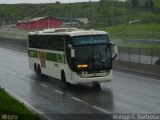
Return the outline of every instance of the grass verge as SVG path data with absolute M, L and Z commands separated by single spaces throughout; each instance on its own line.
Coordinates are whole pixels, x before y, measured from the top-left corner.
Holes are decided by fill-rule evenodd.
M 24 40 L 22 39 L 27 39 L 28 35 L 28 31 L 22 30 L 11 28 L 0 28 L 0 37 L 9 38 L 19 39 Z
M 3 119 L 6 120 L 10 119 L 17 120 L 40 120 L 40 118 L 36 115 L 34 114 L 28 109 L 26 107 L 23 103 L 21 103 L 15 99 L 6 92 L 5 91 L 4 89 L 0 88 L 0 120 L 2 119 L 3 120 Z
M 104 30 L 110 33 L 110 37 L 113 39 L 116 38 L 128 40 L 143 39 L 151 39 L 149 40 L 156 39 L 160 39 L 160 24 L 133 24 L 129 25 L 120 25 L 116 26 L 106 27 Z
M 160 45 L 158 44 L 150 44 L 138 43 L 132 44 L 134 43 L 128 44 L 130 43 L 122 43 L 118 44 L 119 47 L 123 47 L 136 48 L 144 48 L 153 49 L 151 48 L 156 49 L 160 49 Z

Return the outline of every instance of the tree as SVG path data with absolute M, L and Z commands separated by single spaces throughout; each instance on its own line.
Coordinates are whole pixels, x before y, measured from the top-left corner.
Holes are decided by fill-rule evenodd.
M 2 22 L 4 14 L 0 13 L 0 27 L 2 24 Z
M 138 4 L 139 0 L 131 0 L 131 3 L 133 7 L 136 7 Z
M 59 1 L 55 1 L 55 4 L 60 4 L 62 2 Z
M 100 0 L 99 3 L 100 6 L 104 5 L 106 1 L 109 1 L 107 0 Z
M 2 19 L 0 17 L 0 27 L 2 24 Z
M 145 3 L 145 8 L 148 9 L 152 10 L 154 5 L 154 4 L 153 0 L 146 0 Z

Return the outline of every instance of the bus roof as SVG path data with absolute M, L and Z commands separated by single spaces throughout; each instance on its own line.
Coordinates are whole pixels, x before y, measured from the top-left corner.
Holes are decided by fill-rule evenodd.
M 108 34 L 108 33 L 104 31 L 92 30 L 88 30 L 73 28 L 58 28 L 54 29 L 45 29 L 41 31 L 39 31 L 29 32 L 29 35 L 64 35 L 75 36 L 92 35 L 107 34 Z

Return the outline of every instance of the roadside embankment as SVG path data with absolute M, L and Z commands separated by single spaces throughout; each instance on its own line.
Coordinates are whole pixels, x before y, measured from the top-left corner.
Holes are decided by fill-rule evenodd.
M 123 70 L 127 71 L 132 72 L 143 74 L 149 75 L 158 76 L 160 77 L 160 65 L 155 65 L 145 64 L 130 62 L 128 62 L 117 60 L 113 62 L 113 68 L 119 70 Z M 23 50 L 23 51 L 27 52 L 27 40 L 21 40 L 8 38 L 4 38 L 0 37 L 0 45 L 3 46 L 9 47 L 13 49 Z
M 23 103 L 21 103 L 15 99 L 6 92 L 5 91 L 4 89 L 0 88 L 0 120 L 2 119 L 3 120 L 12 120 L 10 119 L 15 120 L 40 120 L 40 118 L 36 115 L 31 112 Z

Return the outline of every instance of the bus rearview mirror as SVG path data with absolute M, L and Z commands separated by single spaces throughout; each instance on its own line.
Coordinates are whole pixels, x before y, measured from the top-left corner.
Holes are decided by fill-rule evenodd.
M 68 44 L 68 47 L 71 51 L 71 58 L 75 58 L 75 51 L 72 45 L 70 44 Z
M 75 58 L 75 51 L 72 47 L 71 52 L 71 58 Z
M 113 48 L 114 56 L 113 54 L 112 60 L 113 60 L 117 57 L 118 53 L 118 49 L 116 45 L 114 45 Z
M 117 54 L 118 54 L 118 50 L 117 46 L 112 47 L 114 48 L 114 53 Z
M 72 49 L 72 45 L 70 44 L 68 44 L 68 48 Z

